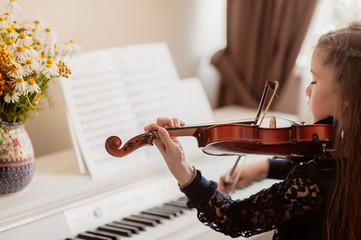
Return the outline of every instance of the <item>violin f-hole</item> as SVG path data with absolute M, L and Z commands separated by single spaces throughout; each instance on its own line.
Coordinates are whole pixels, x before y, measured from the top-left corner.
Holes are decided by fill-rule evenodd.
M 317 134 L 315 132 L 312 136 L 312 139 L 313 143 L 319 143 L 319 138 Z

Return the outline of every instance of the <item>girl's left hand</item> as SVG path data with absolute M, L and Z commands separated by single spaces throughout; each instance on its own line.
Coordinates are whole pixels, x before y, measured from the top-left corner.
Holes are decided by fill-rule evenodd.
M 158 148 L 162 155 L 165 160 L 168 167 L 173 176 L 177 179 L 178 183 L 182 186 L 190 182 L 194 174 L 194 170 L 192 166 L 186 161 L 184 152 L 182 147 L 179 141 L 175 137 L 171 137 L 165 128 L 170 127 L 176 127 L 185 126 L 184 122 L 183 122 L 176 118 L 158 118 L 156 123 L 151 124 L 147 125 L 143 130 L 148 131 L 151 129 L 158 129 L 158 138 L 153 140 L 153 144 Z

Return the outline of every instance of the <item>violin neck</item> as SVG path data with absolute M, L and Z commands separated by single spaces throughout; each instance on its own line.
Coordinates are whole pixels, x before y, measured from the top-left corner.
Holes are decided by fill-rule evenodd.
M 174 137 L 181 136 L 196 136 L 196 135 L 199 130 L 199 128 L 191 127 L 188 128 L 186 127 L 182 128 L 167 128 L 168 133 L 169 131 L 170 136 Z
M 197 137 L 199 134 L 201 128 L 202 130 L 205 126 L 200 127 L 200 126 L 197 127 L 195 126 L 191 127 L 178 127 L 166 128 L 166 129 L 171 137 L 186 136 L 190 136 Z M 151 132 L 155 132 L 158 130 L 154 129 L 153 129 L 149 131 Z

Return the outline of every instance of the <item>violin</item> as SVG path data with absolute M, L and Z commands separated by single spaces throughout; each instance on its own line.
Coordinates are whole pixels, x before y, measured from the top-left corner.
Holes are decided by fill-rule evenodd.
M 191 136 L 196 138 L 199 147 L 204 153 L 212 155 L 229 155 L 258 154 L 273 155 L 291 157 L 311 157 L 318 153 L 332 152 L 333 148 L 333 124 L 312 124 L 308 125 L 292 123 L 289 127 L 276 127 L 274 123 L 271 127 L 262 127 L 261 124 L 264 118 L 259 123 L 260 110 L 263 108 L 264 100 L 269 88 L 277 89 L 278 83 L 267 81 L 266 85 L 255 120 L 226 123 L 220 123 L 201 125 L 170 128 L 166 128 L 171 137 Z M 144 146 L 151 145 L 154 139 L 158 138 L 157 129 L 152 129 L 145 133 L 136 136 L 127 141 L 123 146 L 120 138 L 116 136 L 112 136 L 107 139 L 105 143 L 105 147 L 108 153 L 115 157 L 123 157 Z M 274 90 L 271 100 L 275 94 L 276 90 Z M 267 107 L 267 111 L 270 105 L 270 102 Z
M 166 128 L 171 137 L 190 136 L 195 137 L 199 147 L 204 153 L 212 155 L 229 155 L 252 154 L 261 154 L 282 156 L 295 157 L 303 157 L 312 156 L 318 153 L 328 151 L 332 149 L 332 139 L 333 125 L 327 124 L 298 125 L 294 124 L 288 127 L 274 128 L 259 127 L 248 122 L 233 123 L 208 125 L 191 126 L 189 127 Z M 152 145 L 152 141 L 158 137 L 156 128 L 145 133 L 135 136 L 128 141 L 121 147 L 122 142 L 120 138 L 116 136 L 109 137 L 106 141 L 105 147 L 109 154 L 116 157 L 122 157 L 132 152 L 141 147 L 148 145 Z

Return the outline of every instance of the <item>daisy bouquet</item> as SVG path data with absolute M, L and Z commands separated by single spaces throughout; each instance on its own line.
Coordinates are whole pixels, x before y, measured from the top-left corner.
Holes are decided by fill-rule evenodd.
M 33 21 L 29 22 L 17 21 L 13 14 L 14 10 L 20 9 L 16 0 L 9 0 L 7 7 L 7 12 L 0 15 L 0 117 L 0 121 L 4 121 L 10 123 L 16 123 L 25 122 L 29 113 L 40 109 L 40 102 L 42 98 L 46 98 L 48 93 L 48 84 L 50 80 L 55 80 L 60 77 L 69 77 L 71 71 L 64 62 L 64 58 L 69 59 L 71 55 L 79 51 L 79 46 L 73 41 L 57 44 L 56 41 L 57 35 L 55 31 L 45 24 L 39 21 Z

